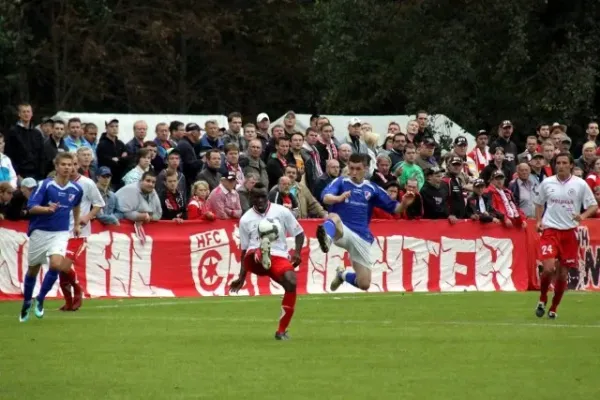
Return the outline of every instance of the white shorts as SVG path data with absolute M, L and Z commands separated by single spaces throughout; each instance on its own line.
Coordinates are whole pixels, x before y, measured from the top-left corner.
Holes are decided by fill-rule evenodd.
M 373 266 L 373 260 L 371 252 L 372 244 L 363 239 L 349 228 L 343 224 L 343 233 L 342 237 L 334 242 L 335 245 L 344 249 L 348 252 L 351 262 L 359 264 L 371 270 Z
M 54 232 L 38 230 L 34 230 L 30 235 L 28 247 L 28 265 L 34 266 L 48 263 L 47 258 L 52 255 L 56 255 L 65 256 L 67 249 L 69 237 L 69 231 Z

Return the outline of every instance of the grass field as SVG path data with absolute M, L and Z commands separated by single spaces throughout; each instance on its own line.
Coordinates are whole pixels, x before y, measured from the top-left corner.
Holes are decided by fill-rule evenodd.
M 104 399 L 311 399 L 591 399 L 600 393 L 600 295 L 568 292 L 556 320 L 537 319 L 533 312 L 537 297 L 536 293 L 466 293 L 442 295 L 410 294 L 384 294 L 301 296 L 290 329 L 291 341 L 279 342 L 273 339 L 280 303 L 280 297 L 244 298 L 96 300 L 87 301 L 79 312 L 66 314 L 54 311 L 60 303 L 48 300 L 44 320 L 31 319 L 26 323 L 18 323 L 19 302 L 0 302 L 0 400 L 45 399 Z

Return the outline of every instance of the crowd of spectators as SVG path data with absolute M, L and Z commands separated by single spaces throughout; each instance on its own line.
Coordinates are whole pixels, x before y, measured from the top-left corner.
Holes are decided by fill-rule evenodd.
M 132 139 L 127 144 L 119 140 L 119 120 L 107 120 L 102 128 L 74 117 L 66 121 L 44 117 L 39 125 L 34 125 L 32 107 L 28 104 L 20 104 L 17 123 L 4 134 L 0 134 L 0 219 L 28 219 L 27 200 L 40 180 L 54 175 L 53 158 L 60 152 L 75 152 L 80 174 L 94 181 L 106 204 L 94 217 L 105 224 L 117 224 L 123 219 L 141 222 L 164 220 L 193 220 L 238 219 L 250 209 L 249 192 L 258 181 L 270 187 L 269 197 L 271 201 L 289 208 L 298 219 L 321 218 L 327 215 L 327 207 L 322 203 L 321 194 L 326 186 L 338 177 L 347 175 L 347 163 L 351 154 L 358 153 L 370 160 L 367 179 L 386 189 L 392 198 L 400 200 L 406 191 L 416 192 L 416 201 L 399 217 L 378 209 L 374 210 L 374 219 L 445 219 L 452 223 L 464 218 L 518 228 L 526 226 L 526 219 L 534 216 L 533 199 L 540 181 L 553 174 L 553 158 L 560 152 L 568 151 L 576 157 L 573 174 L 585 178 L 600 201 L 600 154 L 597 121 L 587 124 L 586 137 L 575 144 L 567 134 L 567 127 L 558 123 L 538 125 L 536 133 L 527 137 L 525 149 L 519 149 L 513 138 L 514 128 L 510 121 L 501 121 L 496 132 L 478 131 L 475 148 L 469 149 L 466 136 L 454 137 L 451 150 L 443 153 L 431 130 L 427 112 L 421 111 L 404 128 L 392 120 L 383 141 L 367 121 L 351 117 L 344 132 L 336 132 L 326 116 L 313 115 L 309 128 L 301 132 L 296 129 L 296 115 L 292 110 L 285 114 L 283 125 L 273 125 L 266 113 L 259 114 L 254 122 L 243 124 L 241 113 L 235 112 L 228 115 L 228 129 L 220 127 L 216 120 L 209 120 L 202 127 L 195 123 L 173 121 L 156 124 L 153 138 L 145 121 L 136 121 Z

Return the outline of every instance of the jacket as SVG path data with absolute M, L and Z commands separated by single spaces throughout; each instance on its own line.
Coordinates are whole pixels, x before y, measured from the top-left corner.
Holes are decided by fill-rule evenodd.
M 259 181 L 263 183 L 267 188 L 269 184 L 269 179 L 267 171 L 266 165 L 262 159 L 256 160 L 245 157 L 241 158 L 239 164 L 243 169 L 244 174 L 251 171 L 256 172 L 259 176 Z
M 473 193 L 467 198 L 467 203 L 466 210 L 467 218 L 471 218 L 473 215 L 478 215 L 480 223 L 488 223 L 493 221 L 493 218 L 503 219 L 503 215 L 501 214 L 493 208 L 492 203 L 491 197 L 488 193 L 484 193 L 480 196 L 474 193 Z M 480 198 L 483 199 L 486 214 L 482 213 L 480 207 Z
M 297 183 L 291 188 L 290 192 L 295 196 L 298 201 L 298 218 L 306 219 L 307 218 L 324 218 L 327 213 L 325 210 L 312 194 L 306 185 L 302 183 Z
M 173 193 L 168 191 L 163 192 L 160 197 L 162 209 L 162 213 L 161 220 L 172 220 L 176 218 L 187 219 L 187 212 L 186 205 L 183 193 L 182 193 L 177 190 Z
M 30 218 L 27 205 L 28 200 L 20 190 L 16 190 L 13 194 L 13 196 L 11 200 L 8 204 L 5 211 L 5 218 L 12 221 L 23 220 L 27 220 Z
M 361 139 L 352 138 L 350 135 L 347 135 L 342 142 L 342 144 L 345 143 L 350 145 L 353 153 L 367 155 L 369 154 L 368 147 L 365 142 Z
M 120 185 L 122 178 L 127 170 L 129 161 L 127 157 L 122 157 L 122 153 L 127 153 L 124 143 L 116 137 L 115 141 L 109 139 L 105 131 L 101 136 L 97 148 L 98 167 L 106 166 L 110 168 L 113 176 L 112 181 L 114 185 Z M 112 159 L 117 157 L 118 161 Z
M 161 195 L 166 189 L 165 183 L 167 170 L 165 169 L 160 172 L 157 176 L 156 184 L 155 189 L 160 198 Z M 181 172 L 178 172 L 178 184 L 177 189 L 180 193 L 184 194 L 184 200 L 188 199 L 187 198 L 187 184 L 186 180 L 184 176 Z
M 208 183 L 210 191 L 212 191 L 220 185 L 221 174 L 218 169 L 213 169 L 205 165 L 205 167 L 196 177 L 196 181 L 201 181 L 199 180 L 205 181 Z
M 97 213 L 96 217 L 102 224 L 109 225 L 116 225 L 119 221 L 119 216 L 118 209 L 117 198 L 114 192 L 109 189 L 104 193 L 99 187 L 98 189 L 105 203 L 105 207 L 104 207 Z
M 46 176 L 55 169 L 54 163 L 54 159 L 58 153 L 63 152 L 69 152 L 69 148 L 65 142 L 64 138 L 61 138 L 57 144 L 55 140 L 51 135 L 44 143 L 44 148 L 45 158 L 46 162 L 44 170 L 44 176 Z
M 10 182 L 12 187 L 15 189 L 17 188 L 17 176 L 12 164 L 11 159 L 4 154 L 0 153 L 0 182 Z
M 269 193 L 268 198 L 270 202 L 281 205 L 284 205 L 284 201 L 285 197 L 281 193 L 278 186 L 275 186 Z M 289 192 L 288 196 L 291 203 L 291 208 L 290 210 L 294 216 L 294 217 L 299 218 L 298 200 L 297 200 L 296 196 Z
M 462 185 L 458 177 L 446 176 L 441 179 L 448 185 L 448 196 L 446 200 L 448 204 L 448 209 L 449 215 L 452 215 L 459 219 L 466 219 L 466 206 L 463 191 Z
M 43 174 L 46 163 L 44 151 L 44 138 L 38 130 L 34 129 L 33 125 L 26 127 L 19 122 L 11 128 L 5 138 L 5 154 L 12 162 L 15 173 L 23 178 L 28 177 L 32 177 L 37 180 L 41 180 L 45 178 Z
M 212 220 L 215 218 L 207 219 L 207 213 L 212 212 L 208 206 L 207 200 L 202 200 L 194 196 L 192 197 L 187 206 L 187 216 L 188 220 Z
M 441 182 L 439 187 L 437 188 L 428 182 L 426 182 L 419 193 L 423 203 L 423 217 L 426 219 L 445 219 L 449 217 L 448 202 L 448 195 L 449 191 L 448 186 L 445 182 Z
M 502 137 L 498 137 L 490 146 L 490 151 L 493 152 L 496 147 L 503 147 L 505 154 L 505 162 L 507 162 L 512 170 L 516 169 L 517 158 L 519 153 L 517 146 L 514 142 L 509 139 L 507 140 Z
M 493 209 L 497 211 L 500 218 L 505 222 L 508 218 L 513 222 L 511 223 L 520 225 L 520 224 L 527 219 L 525 215 L 515 202 L 514 198 L 511 191 L 505 188 L 501 189 L 498 189 L 491 185 L 485 191 L 491 196 L 492 204 Z M 514 209 L 514 217 L 509 217 L 510 213 L 505 204 L 500 194 L 500 190 L 503 192 L 508 201 Z
M 285 166 L 290 165 L 296 165 L 293 155 L 289 152 L 288 154 L 283 162 L 278 158 L 275 152 L 269 159 L 266 165 L 266 168 L 268 177 L 269 189 L 273 187 L 278 184 L 279 180 L 284 174 L 285 170 Z
M 155 190 L 148 194 L 142 193 L 140 183 L 133 183 L 123 187 L 116 192 L 116 197 L 119 211 L 129 220 L 136 221 L 140 213 L 145 212 L 149 213 L 153 221 L 157 221 L 161 219 L 162 213 L 162 209 L 161 202 Z
M 197 156 L 194 150 L 194 146 L 191 141 L 187 137 L 183 137 L 177 144 L 176 148 L 180 154 L 182 170 L 186 181 L 192 184 L 197 174 L 201 171 L 204 164 Z
M 244 137 L 241 130 L 238 134 L 234 134 L 231 130 L 227 130 L 223 136 L 223 144 L 226 145 L 229 143 L 233 143 L 237 145 L 239 149 L 239 152 L 245 152 L 248 147 L 248 143 Z
M 212 149 L 217 149 L 223 152 L 224 146 L 224 142 L 220 137 L 215 140 L 211 140 L 206 133 L 194 147 L 196 154 L 200 156 L 204 153 Z

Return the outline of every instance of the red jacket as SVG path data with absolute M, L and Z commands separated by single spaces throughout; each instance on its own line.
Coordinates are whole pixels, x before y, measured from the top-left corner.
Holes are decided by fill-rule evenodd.
M 194 196 L 190 200 L 187 206 L 187 212 L 188 220 L 214 220 L 214 216 L 211 218 L 207 218 L 207 213 L 211 211 L 206 201 Z
M 504 216 L 504 221 L 509 218 L 515 227 L 521 227 L 522 223 L 527 220 L 524 212 L 515 204 L 514 197 L 511 191 L 505 188 L 501 189 L 497 189 L 497 188 L 490 184 L 485 192 L 490 194 L 492 201 L 492 207 L 497 211 Z M 499 190 L 503 191 L 512 209 L 516 212 L 516 216 L 509 217 L 509 212 L 499 192 Z

